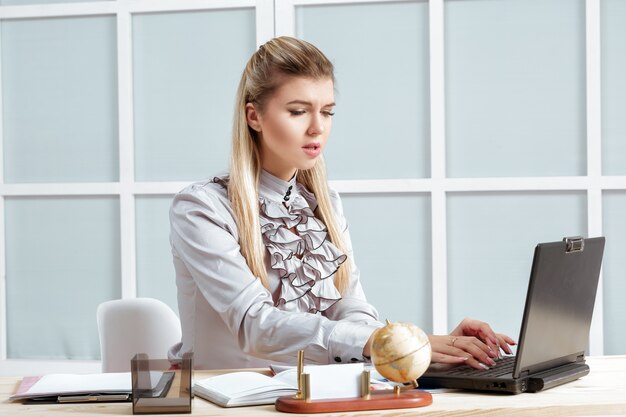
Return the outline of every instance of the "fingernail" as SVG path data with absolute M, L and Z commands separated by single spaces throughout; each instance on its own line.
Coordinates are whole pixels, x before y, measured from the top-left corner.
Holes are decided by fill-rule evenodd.
M 479 366 L 486 370 L 491 369 L 488 366 L 481 362 L 479 362 Z
M 487 358 L 487 363 L 492 366 L 494 366 L 496 364 L 495 361 L 494 362 L 491 358 Z

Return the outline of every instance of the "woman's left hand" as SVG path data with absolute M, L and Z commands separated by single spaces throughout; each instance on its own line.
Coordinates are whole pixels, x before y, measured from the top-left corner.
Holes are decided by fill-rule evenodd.
M 501 357 L 500 349 L 509 354 L 512 354 L 511 346 L 516 344 L 516 342 L 508 336 L 495 333 L 487 323 L 474 319 L 466 318 L 449 334 L 454 337 L 471 336 L 475 337 L 487 345 L 492 352 L 493 352 L 492 357 Z
M 501 357 L 500 349 L 507 353 L 512 354 L 510 346 L 516 344 L 514 340 L 505 335 L 495 333 L 488 324 L 480 321 L 466 318 L 448 335 L 442 336 L 430 335 L 429 339 L 431 343 L 432 355 L 432 362 L 447 363 L 451 364 L 458 363 L 464 363 L 475 368 L 488 368 L 495 365 L 494 359 Z

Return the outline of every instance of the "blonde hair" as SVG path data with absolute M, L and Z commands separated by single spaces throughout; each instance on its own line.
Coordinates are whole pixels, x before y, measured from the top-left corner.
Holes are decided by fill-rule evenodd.
M 258 185 L 261 171 L 261 164 L 257 132 L 248 126 L 246 115 L 246 103 L 253 103 L 261 110 L 269 97 L 275 92 L 284 76 L 292 76 L 316 79 L 330 79 L 334 82 L 333 65 L 320 50 L 308 42 L 290 37 L 278 37 L 267 42 L 254 53 L 246 65 L 241 78 L 236 98 L 233 128 L 228 194 L 234 212 L 239 234 L 239 241 L 241 252 L 254 275 L 258 277 L 266 288 L 269 288 L 265 263 L 265 250 L 260 229 Z M 314 194 L 318 204 L 314 214 L 326 225 L 329 240 L 344 254 L 348 255 L 340 230 L 333 212 L 328 187 L 324 161 L 321 156 L 313 168 L 299 171 L 296 180 Z M 342 293 L 347 287 L 351 271 L 349 258 L 336 272 L 334 282 L 337 289 Z

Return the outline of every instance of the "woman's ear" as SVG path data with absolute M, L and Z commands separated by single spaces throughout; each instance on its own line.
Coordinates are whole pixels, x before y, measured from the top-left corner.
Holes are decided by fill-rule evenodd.
M 245 108 L 246 112 L 246 117 L 248 125 L 254 130 L 261 133 L 261 124 L 259 118 L 259 114 L 253 103 L 247 103 Z

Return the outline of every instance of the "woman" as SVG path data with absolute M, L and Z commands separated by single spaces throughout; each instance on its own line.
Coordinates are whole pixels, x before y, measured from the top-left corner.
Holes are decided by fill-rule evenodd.
M 280 37 L 267 42 L 250 59 L 243 73 L 237 94 L 229 175 L 191 185 L 175 197 L 171 209 L 171 242 L 177 281 L 179 310 L 183 333 L 182 341 L 170 350 L 170 359 L 179 358 L 185 351 L 194 351 L 195 368 L 203 369 L 262 367 L 272 363 L 295 363 L 298 350 L 304 350 L 306 360 L 313 363 L 342 363 L 368 360 L 373 331 L 382 326 L 375 309 L 366 301 L 353 260 L 351 243 L 339 195 L 328 188 L 322 153 L 330 133 L 335 103 L 333 65 L 317 48 L 304 41 L 288 37 Z M 430 337 L 433 349 L 433 361 L 451 363 L 465 362 L 475 367 L 492 366 L 501 348 L 510 353 L 511 338 L 494 333 L 487 324 L 466 318 L 450 335 Z

